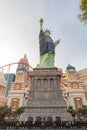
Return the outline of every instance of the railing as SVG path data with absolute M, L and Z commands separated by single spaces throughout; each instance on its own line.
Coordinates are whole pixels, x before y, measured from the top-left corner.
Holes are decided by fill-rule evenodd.
M 87 128 L 87 121 L 58 121 L 60 122 L 56 121 L 51 121 L 53 122 L 49 121 L 25 121 L 27 122 L 21 121 L 23 122 L 15 121 L 1 121 L 0 124 L 0 129 L 35 129 L 33 128 L 37 129 L 35 128 L 44 129 L 51 129 L 49 128 L 58 129 L 66 129 L 64 128 L 74 129 L 75 127 L 75 129 L 79 128 L 83 128 L 83 129 Z

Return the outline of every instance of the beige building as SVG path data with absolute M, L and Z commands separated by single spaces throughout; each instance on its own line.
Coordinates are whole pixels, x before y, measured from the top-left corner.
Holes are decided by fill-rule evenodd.
M 5 95 L 7 84 L 7 82 L 4 77 L 4 72 L 2 70 L 0 73 L 0 106 L 4 106 L 7 105 L 7 97 L 6 99 Z
M 87 99 L 87 69 L 83 69 L 79 71 L 78 72 L 78 76 L 81 82 L 82 81 L 84 84 L 86 96 L 86 101 Z
M 29 65 L 28 60 L 26 56 L 26 54 L 24 57 L 20 59 L 19 63 L 17 68 L 15 81 L 13 82 L 9 93 L 8 96 L 8 106 L 12 108 L 12 110 L 14 110 L 20 107 L 24 106 L 24 105 L 26 102 L 28 98 L 30 84 L 29 75 Z
M 68 65 L 66 69 L 66 73 L 64 74 L 62 79 L 61 82 L 61 87 L 63 91 L 63 94 L 65 101 L 66 99 L 67 107 L 69 106 L 73 106 L 74 109 L 78 110 L 79 107 L 82 107 L 82 105 L 87 105 L 86 95 L 85 90 L 86 90 L 85 87 L 86 89 L 85 82 L 87 80 L 83 80 L 83 78 L 81 74 L 82 73 L 78 73 L 75 68 L 76 67 L 74 67 L 70 65 Z

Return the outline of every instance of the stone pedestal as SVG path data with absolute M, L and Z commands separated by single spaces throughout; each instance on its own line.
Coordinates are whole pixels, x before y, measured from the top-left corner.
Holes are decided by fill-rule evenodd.
M 27 120 L 28 117 L 31 116 L 34 118 L 37 116 L 41 116 L 42 118 L 50 116 L 54 118 L 57 116 L 61 117 L 61 120 L 66 120 L 71 119 L 71 117 L 69 113 L 68 114 L 66 108 L 67 110 L 66 104 L 63 98 L 62 91 L 60 85 L 60 73 L 57 68 L 36 68 L 32 71 L 34 72 L 30 72 L 31 86 L 29 94 L 29 98 L 28 101 L 25 106 L 25 112 L 20 116 L 20 120 Z

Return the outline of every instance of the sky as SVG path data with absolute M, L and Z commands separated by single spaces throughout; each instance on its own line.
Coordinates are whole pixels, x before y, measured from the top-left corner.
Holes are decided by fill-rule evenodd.
M 55 41 L 59 39 L 60 39 L 60 44 L 56 47 L 55 52 L 55 67 L 62 68 L 64 72 L 68 64 L 70 64 L 75 67 L 76 67 L 77 72 L 78 71 L 82 69 L 87 68 L 87 26 L 82 23 L 78 18 L 78 15 L 80 12 L 79 8 L 80 0 L 0 0 L 0 67 L 11 63 L 17 62 L 26 54 L 29 61 L 29 63 L 33 68 L 36 67 L 39 62 L 40 57 L 39 50 L 39 34 L 40 28 L 39 21 L 42 17 L 44 21 L 43 26 L 44 29 L 50 29 L 52 34 L 51 35 L 52 39 Z M 10 69 L 10 72 L 15 72 L 16 70 L 16 66 L 12 65 Z M 8 73 L 9 67 L 5 68 L 5 66 L 3 72 L 7 71 Z

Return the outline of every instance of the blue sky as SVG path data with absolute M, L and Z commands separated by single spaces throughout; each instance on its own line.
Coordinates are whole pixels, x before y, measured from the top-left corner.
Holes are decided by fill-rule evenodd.
M 81 23 L 77 17 L 80 11 L 79 8 L 80 1 L 78 0 L 0 0 L 0 62 L 0 66 L 15 62 L 18 62 L 20 58 L 21 58 L 26 54 L 28 58 L 29 62 L 32 67 L 36 67 L 36 66 L 39 62 L 39 41 L 38 37 L 40 29 L 39 23 L 39 19 L 42 17 L 44 21 L 43 25 L 43 29 L 50 28 L 52 32 L 51 37 L 52 37 L 54 41 L 58 39 L 62 39 L 61 40 L 60 44 L 56 47 L 55 62 L 55 66 L 63 69 L 64 72 L 68 64 L 75 66 L 77 71 L 82 69 L 87 68 L 87 58 L 86 60 L 87 54 L 87 26 L 86 26 L 82 23 Z M 15 67 L 10 71 L 15 72 L 16 68 Z

